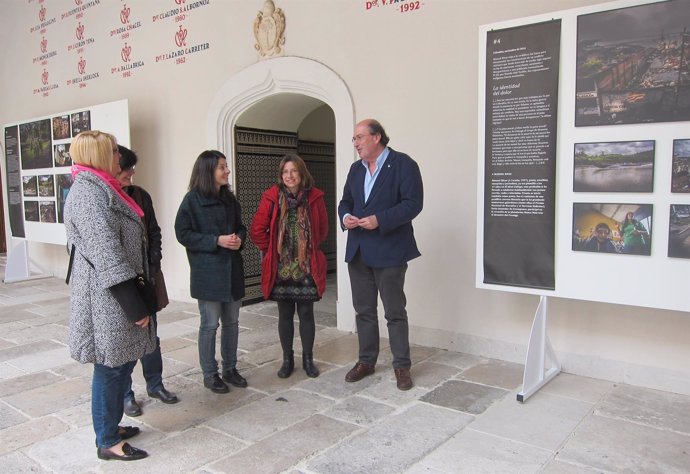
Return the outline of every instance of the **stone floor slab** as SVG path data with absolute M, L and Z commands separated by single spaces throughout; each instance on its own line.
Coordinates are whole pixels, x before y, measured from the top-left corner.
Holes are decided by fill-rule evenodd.
M 324 415 L 350 423 L 362 426 L 370 426 L 385 416 L 393 412 L 395 408 L 369 399 L 357 396 L 353 396 L 341 401 L 329 409 L 324 412 Z
M 59 348 L 34 354 L 29 354 L 7 361 L 11 364 L 21 370 L 28 373 L 34 373 L 70 364 L 74 361 L 71 357 L 68 348 L 63 346 Z
M 93 472 L 101 462 L 97 457 L 94 441 L 95 437 L 93 430 L 90 426 L 66 432 L 58 436 L 52 437 L 33 444 L 25 450 L 26 454 L 33 459 L 40 460 L 41 464 L 52 472 L 59 473 L 76 473 Z M 73 449 L 78 445 L 83 449 Z
M 451 366 L 434 362 L 429 359 L 413 366 L 412 371 L 413 381 L 416 386 L 431 389 L 450 379 L 454 378 L 460 374 L 461 370 L 456 367 Z
M 420 398 L 422 401 L 476 415 L 482 413 L 495 402 L 506 396 L 507 391 L 493 387 L 457 380 L 449 380 Z
M 245 447 L 242 443 L 230 437 L 204 427 L 195 427 L 143 448 L 149 452 L 149 457 L 143 460 L 132 463 L 104 463 L 101 467 L 103 473 L 158 473 L 162 474 L 175 473 L 187 473 L 237 451 Z
M 21 376 L 0 382 L 0 397 L 21 393 L 34 388 L 39 384 L 42 385 L 50 385 L 64 380 L 65 379 L 50 372 L 49 371 L 29 375 Z
M 0 362 L 2 362 L 28 355 L 34 355 L 43 352 L 51 351 L 55 349 L 60 349 L 65 347 L 64 345 L 51 341 L 43 341 L 37 342 L 36 341 L 29 343 L 25 343 L 21 342 L 5 349 L 0 350 Z
M 515 391 L 510 394 L 491 407 L 473 423 L 472 429 L 554 451 L 564 443 L 572 432 L 593 409 L 592 404 L 576 400 L 539 392 L 528 399 L 526 403 L 516 402 Z
M 83 403 L 90 400 L 91 392 L 91 379 L 72 379 L 55 383 L 48 386 L 42 385 L 31 390 L 28 390 L 20 394 L 11 395 L 3 398 L 6 402 L 33 417 L 37 417 L 45 415 Z
M 524 365 L 492 359 L 488 359 L 462 372 L 462 378 L 469 381 L 492 386 L 509 390 L 512 390 L 520 387 L 523 381 Z
M 0 456 L 13 452 L 25 447 L 53 437 L 65 432 L 70 428 L 55 416 L 47 416 L 40 418 L 31 420 L 19 425 L 13 426 L 0 431 Z
M 333 405 L 333 401 L 315 394 L 299 390 L 289 390 L 260 399 L 235 410 L 231 413 L 226 414 L 209 421 L 208 425 L 245 441 L 257 441 L 328 408 Z
M 633 422 L 666 430 L 670 430 L 690 435 L 690 398 L 686 396 L 626 385 L 617 385 L 611 390 L 597 409 L 597 414 L 608 417 L 624 419 Z
M 314 415 L 286 429 L 274 434 L 235 454 L 212 465 L 213 471 L 236 474 L 271 474 L 281 472 L 323 450 L 354 432 L 358 426 L 319 415 Z
M 0 467 L 1 465 L 3 474 L 24 474 L 28 472 L 39 474 L 47 473 L 51 472 L 45 469 L 36 462 L 21 452 L 17 451 L 0 457 Z
M 459 431 L 474 418 L 468 415 L 425 404 L 416 404 L 403 412 L 389 417 L 366 431 L 342 442 L 317 456 L 306 465 L 312 472 L 334 474 L 349 474 L 354 472 L 383 474 L 400 472 L 414 464 L 434 449 L 445 442 Z
M 687 474 L 690 468 L 690 436 L 641 425 L 627 421 L 592 415 L 579 426 L 572 437 L 560 451 L 556 459 L 577 464 L 591 466 L 597 469 L 609 472 L 626 472 L 678 474 Z
M 440 472 L 450 473 L 485 474 L 504 473 L 508 474 L 529 473 L 535 473 L 553 456 L 554 452 L 527 445 L 514 441 L 475 431 L 471 429 L 472 425 L 469 426 L 449 440 L 423 459 L 420 464 Z
M 0 403 L 0 430 L 23 423 L 29 420 L 29 418 L 21 413 L 16 409 L 4 404 Z
M 580 400 L 591 403 L 596 403 L 603 399 L 605 395 L 613 389 L 614 385 L 612 382 L 594 379 L 586 377 L 561 372 L 552 380 L 539 390 L 542 392 Z

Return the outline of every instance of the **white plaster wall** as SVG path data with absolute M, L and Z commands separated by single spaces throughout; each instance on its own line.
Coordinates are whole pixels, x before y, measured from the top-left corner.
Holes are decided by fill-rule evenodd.
M 407 276 L 408 307 L 413 341 L 522 363 L 531 323 L 538 297 L 475 289 L 475 246 L 477 146 L 477 33 L 479 25 L 598 3 L 585 0 L 430 0 L 414 13 L 392 13 L 392 6 L 366 12 L 364 0 L 275 0 L 287 17 L 285 54 L 315 60 L 336 73 L 345 84 L 353 100 L 355 120 L 375 116 L 388 128 L 392 147 L 408 153 L 419 162 L 426 186 L 425 209 L 414 223 L 422 257 L 411 262 Z M 188 266 L 184 252 L 176 241 L 172 227 L 177 207 L 185 192 L 193 160 L 207 145 L 207 113 L 216 93 L 235 75 L 257 62 L 251 25 L 264 0 L 211 0 L 211 6 L 192 16 L 187 26 L 191 31 L 203 29 L 211 46 L 210 52 L 193 56 L 185 66 L 152 63 L 156 51 L 143 40 L 135 41 L 148 65 L 135 77 L 123 81 L 107 74 L 86 88 L 57 90 L 45 98 L 31 94 L 40 70 L 30 59 L 39 54 L 37 35 L 29 33 L 28 26 L 36 22 L 37 4 L 17 1 L 2 2 L 0 20 L 0 61 L 0 124 L 124 98 L 129 98 L 132 146 L 141 156 L 135 181 L 151 192 L 165 237 L 163 266 L 171 294 L 179 297 L 187 294 Z M 690 394 L 689 344 L 690 314 L 554 298 L 550 303 L 549 335 L 565 371 Z M 31 255 L 52 273 L 63 276 L 68 262 L 62 248 L 34 243 Z M 113 28 L 122 1 L 100 0 L 107 15 L 88 13 L 88 28 Z M 172 2 L 155 0 L 131 5 L 133 12 L 144 19 L 169 8 Z M 104 39 L 97 53 L 89 52 L 89 61 L 111 64 L 114 47 Z M 51 62 L 51 73 L 60 76 L 61 67 L 74 69 L 74 56 L 61 51 L 61 60 Z M 48 1 L 48 8 L 66 12 L 73 0 Z M 337 158 L 354 159 L 354 154 Z

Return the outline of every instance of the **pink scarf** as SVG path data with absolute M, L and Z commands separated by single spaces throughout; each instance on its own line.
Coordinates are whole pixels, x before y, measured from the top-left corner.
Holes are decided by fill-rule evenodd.
M 120 183 L 107 172 L 86 166 L 77 164 L 73 164 L 71 169 L 73 179 L 81 172 L 89 172 L 98 177 L 108 185 L 141 219 L 144 215 L 144 213 L 138 204 L 128 195 L 124 191 Z

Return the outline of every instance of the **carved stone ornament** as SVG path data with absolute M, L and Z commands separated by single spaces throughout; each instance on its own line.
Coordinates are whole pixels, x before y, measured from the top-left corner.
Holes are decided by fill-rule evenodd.
M 261 57 L 270 57 L 279 55 L 283 52 L 281 47 L 285 42 L 285 16 L 280 8 L 276 9 L 273 0 L 265 0 L 262 10 L 258 13 L 253 26 L 254 33 L 256 40 L 255 48 Z

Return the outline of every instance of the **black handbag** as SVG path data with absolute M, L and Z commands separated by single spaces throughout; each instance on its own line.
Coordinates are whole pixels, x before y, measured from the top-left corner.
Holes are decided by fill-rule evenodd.
M 154 285 L 142 274 L 138 274 L 135 279 L 136 287 L 139 293 L 139 295 L 145 304 L 148 310 L 151 314 L 156 313 L 158 309 L 158 302 Z

